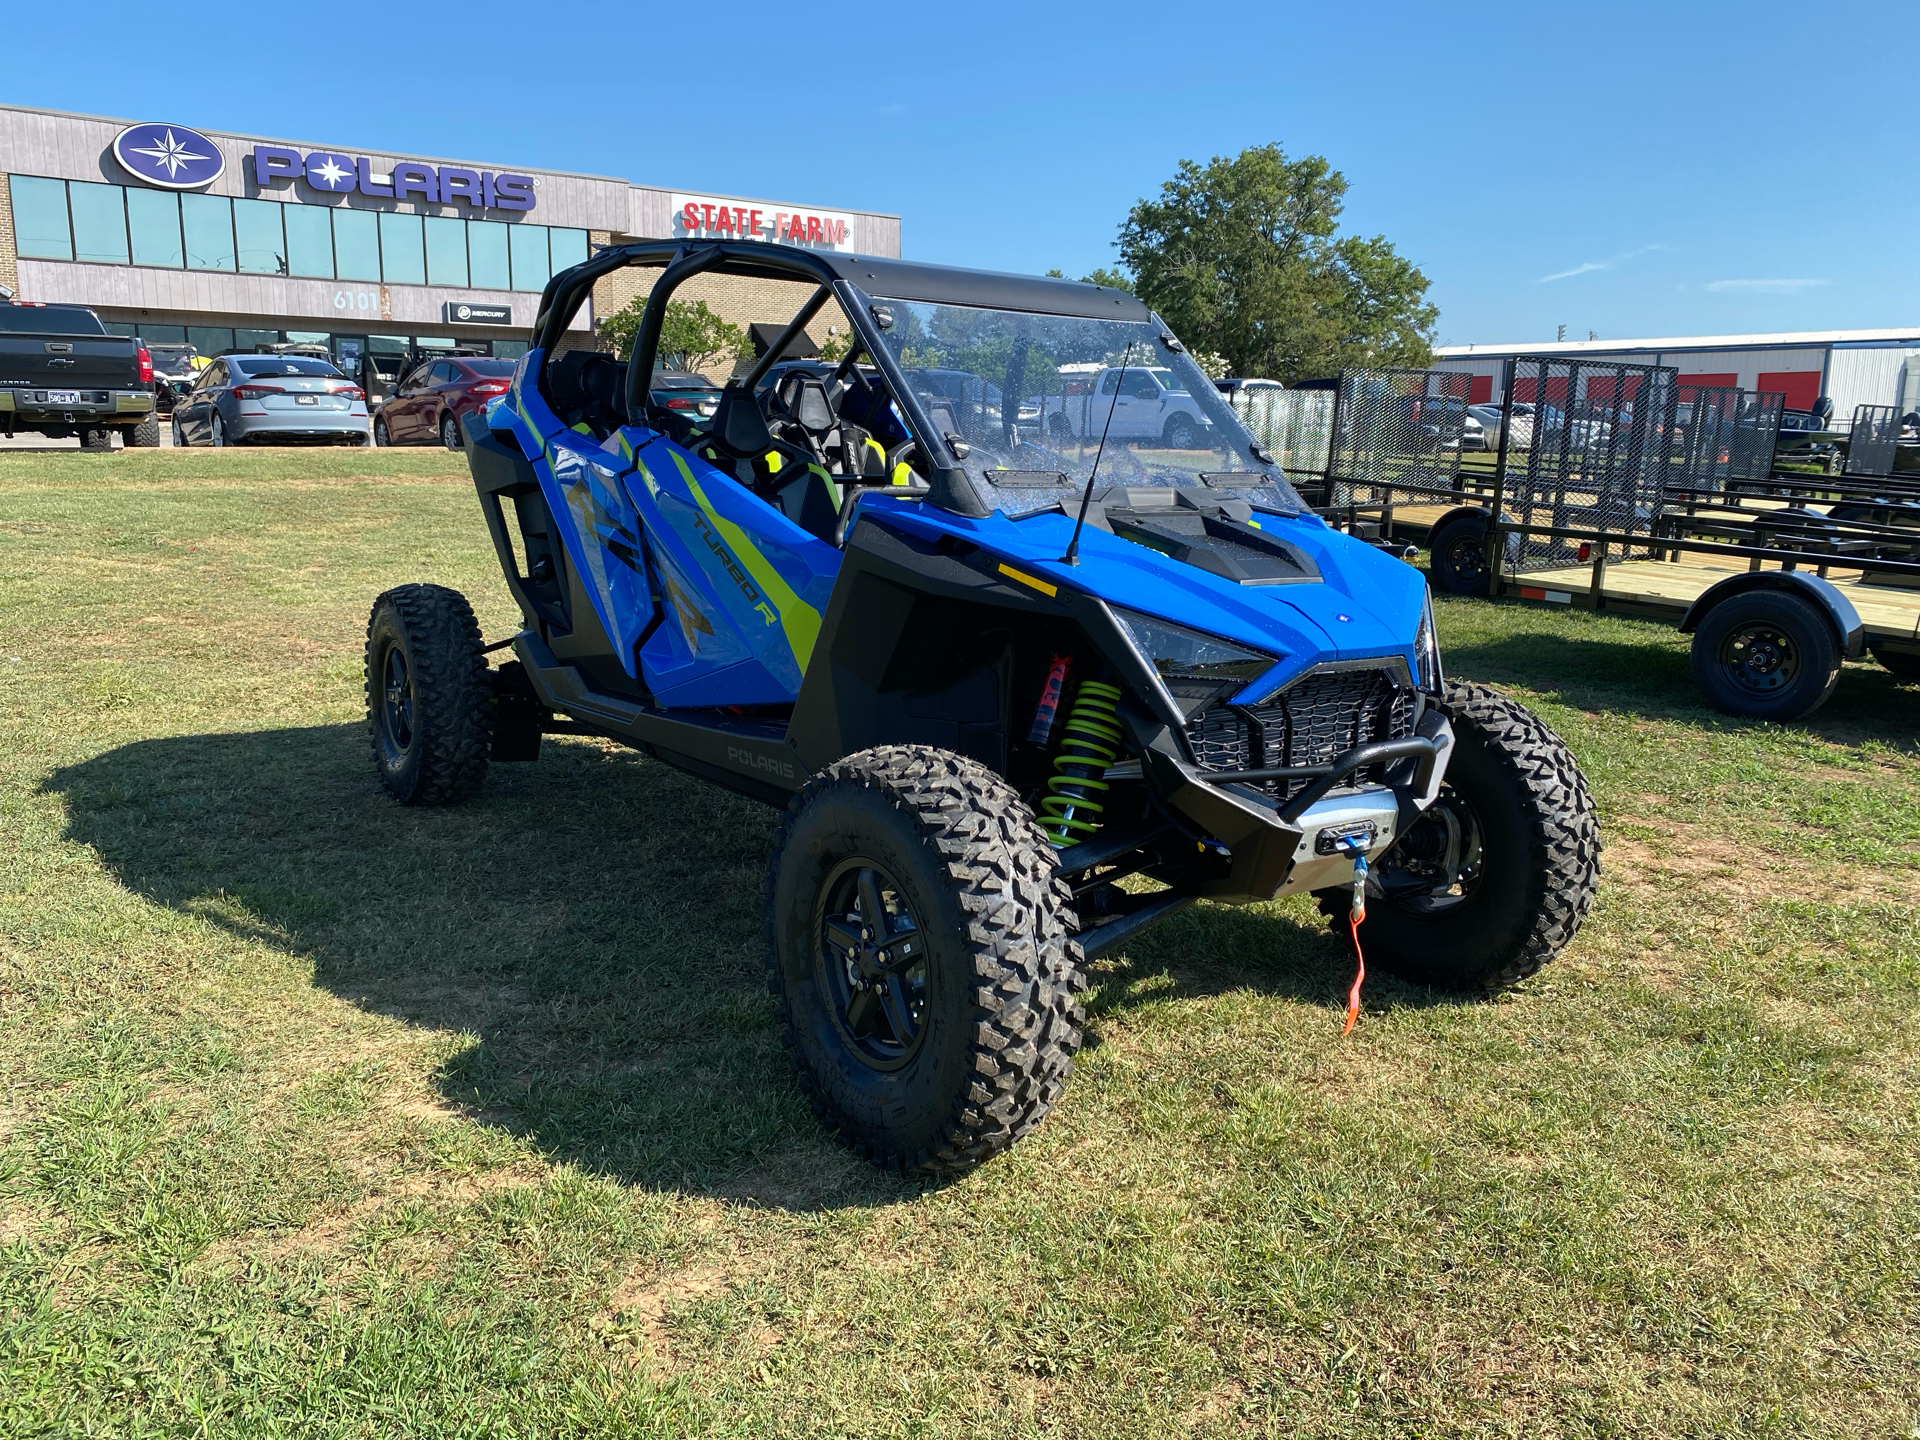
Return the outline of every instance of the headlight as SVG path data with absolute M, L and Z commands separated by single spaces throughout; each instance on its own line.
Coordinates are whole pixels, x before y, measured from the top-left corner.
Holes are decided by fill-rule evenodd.
M 1422 614 L 1417 631 L 1415 645 L 1418 688 L 1437 695 L 1443 688 L 1444 682 L 1438 645 L 1431 594 L 1424 597 Z
M 1275 665 L 1278 658 L 1175 623 L 1112 605 L 1112 611 L 1143 657 L 1149 660 L 1184 714 L 1191 715 L 1217 697 L 1243 688 Z

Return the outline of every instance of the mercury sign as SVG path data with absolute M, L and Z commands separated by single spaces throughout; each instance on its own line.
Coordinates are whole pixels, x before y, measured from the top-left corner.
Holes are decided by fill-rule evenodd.
M 761 204 L 749 205 L 729 199 L 675 193 L 671 197 L 675 238 L 740 239 L 828 249 L 846 248 L 851 238 L 853 216 L 845 213 Z
M 270 189 L 283 180 L 304 179 L 310 188 L 327 195 L 354 192 L 373 198 L 417 199 L 428 204 L 464 203 L 472 209 L 524 212 L 535 208 L 534 179 L 528 175 L 408 161 L 396 162 L 389 173 L 376 173 L 368 157 L 320 151 L 305 154 L 283 146 L 255 145 L 252 154 L 254 177 L 261 190 Z

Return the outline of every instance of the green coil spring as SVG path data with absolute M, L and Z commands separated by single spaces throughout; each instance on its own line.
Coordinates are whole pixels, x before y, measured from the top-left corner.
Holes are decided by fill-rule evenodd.
M 1109 788 L 1103 773 L 1116 760 L 1121 737 L 1115 707 L 1122 691 L 1115 685 L 1091 680 L 1081 682 L 1063 728 L 1060 749 L 1053 762 L 1056 773 L 1047 780 L 1048 793 L 1040 803 L 1040 824 L 1055 846 L 1064 846 L 1075 833 L 1090 834 L 1099 828 L 1101 811 L 1100 795 Z

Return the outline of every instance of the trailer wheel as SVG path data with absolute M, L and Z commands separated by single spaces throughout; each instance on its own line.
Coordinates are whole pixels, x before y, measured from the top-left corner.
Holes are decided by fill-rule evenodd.
M 464 595 L 444 586 L 414 584 L 387 591 L 376 600 L 369 620 L 365 657 L 365 687 L 373 755 L 382 786 L 394 800 L 413 806 L 456 803 L 476 791 L 484 779 L 492 739 L 493 697 L 478 624 Z
M 1842 661 L 1840 643 L 1828 621 L 1809 602 L 1796 595 L 1776 590 L 1756 590 L 1734 595 L 1714 607 L 1699 623 L 1692 645 L 1691 661 L 1696 683 L 1714 708 L 1739 717 L 1779 721 L 1799 720 L 1822 706 L 1836 687 Z
M 1868 641 L 1868 649 L 1874 660 L 1895 677 L 1904 681 L 1920 681 L 1920 654 L 1889 649 L 1884 643 L 1877 641 Z
M 1453 725 L 1455 744 L 1440 796 L 1375 865 L 1361 941 L 1368 959 L 1415 983 L 1449 990 L 1492 993 L 1528 977 L 1559 954 L 1570 942 L 1592 905 L 1598 882 L 1601 844 L 1595 806 L 1577 762 L 1559 738 L 1528 709 L 1482 686 L 1450 681 L 1437 705 Z M 1343 888 L 1315 892 L 1320 908 L 1337 926 L 1346 923 L 1351 891 Z
M 1487 524 L 1483 517 L 1463 515 L 1442 525 L 1429 539 L 1430 571 L 1435 588 L 1445 593 L 1468 596 L 1483 596 L 1489 592 L 1489 576 L 1486 558 Z
M 973 760 L 926 746 L 888 746 L 848 756 L 812 779 L 789 804 L 769 869 L 766 909 L 769 984 L 779 1004 L 782 1041 L 814 1114 L 862 1158 L 892 1171 L 954 1175 L 991 1158 L 1034 1129 L 1060 1097 L 1081 1039 L 1083 989 L 1070 895 L 1032 813 L 1003 779 Z

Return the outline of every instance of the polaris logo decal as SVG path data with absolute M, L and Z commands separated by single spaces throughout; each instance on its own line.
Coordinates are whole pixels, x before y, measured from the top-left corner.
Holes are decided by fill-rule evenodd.
M 769 773 L 784 779 L 793 779 L 796 772 L 791 762 L 769 756 L 756 754 L 743 748 L 730 745 L 726 751 L 729 762 L 754 770 Z
M 214 182 L 225 170 L 225 158 L 217 145 L 199 131 L 156 121 L 128 126 L 115 137 L 111 148 L 116 159 L 127 172 L 150 185 L 173 190 L 195 190 Z
M 768 627 L 778 625 L 778 617 L 741 569 L 732 555 L 709 525 L 704 515 L 696 515 L 693 520 L 704 541 L 750 604 L 763 618 Z

